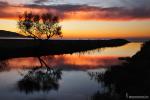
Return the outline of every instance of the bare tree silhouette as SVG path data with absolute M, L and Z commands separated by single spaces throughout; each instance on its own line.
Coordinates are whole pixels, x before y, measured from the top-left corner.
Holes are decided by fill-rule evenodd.
M 59 24 L 59 20 L 58 16 L 55 16 L 49 13 L 41 14 L 42 15 L 36 14 L 31 13 L 33 12 L 27 13 L 29 12 L 24 12 L 24 14 L 20 15 L 19 16 L 18 25 L 17 23 L 19 30 L 20 28 L 20 32 L 24 33 L 28 36 L 33 37 L 35 39 L 49 39 L 54 36 L 58 36 L 62 37 L 61 26 Z

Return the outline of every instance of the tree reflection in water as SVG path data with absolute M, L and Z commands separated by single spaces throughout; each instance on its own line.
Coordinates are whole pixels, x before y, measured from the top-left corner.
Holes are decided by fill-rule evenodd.
M 31 69 L 31 71 L 30 69 L 26 75 L 20 74 L 23 76 L 23 80 L 22 78 L 18 83 L 18 86 L 19 90 L 24 92 L 28 94 L 28 93 L 32 93 L 36 91 L 40 91 L 47 92 L 51 90 L 58 90 L 59 86 L 58 82 L 61 78 L 61 74 L 62 74 L 61 70 L 57 68 L 52 68 L 46 64 L 44 60 L 42 58 L 38 57 L 41 64 L 40 68 L 39 66 L 38 66 L 34 68 Z
M 11 70 L 10 69 L 7 65 L 8 63 L 6 59 L 6 61 L 0 60 L 0 72 L 7 71 Z
M 94 100 L 121 100 L 118 98 L 120 98 L 118 94 L 116 92 L 115 90 L 114 92 L 115 88 L 113 84 L 111 84 L 107 85 L 104 80 L 104 78 L 105 72 L 88 72 L 89 77 L 90 75 L 91 80 L 95 80 L 96 82 L 100 84 L 101 83 L 105 89 L 105 91 L 101 92 L 100 91 L 96 91 L 92 96 L 91 99 Z

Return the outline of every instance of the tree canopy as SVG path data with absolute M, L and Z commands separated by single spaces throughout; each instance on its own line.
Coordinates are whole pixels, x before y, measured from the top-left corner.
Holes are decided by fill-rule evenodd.
M 57 36 L 62 37 L 61 26 L 59 24 L 59 20 L 58 16 L 56 16 L 50 13 L 44 13 L 40 15 L 38 14 L 33 14 L 32 12 L 28 13 L 29 12 L 24 12 L 24 14 L 20 15 L 19 18 L 18 23 L 18 27 L 22 33 L 24 33 L 28 36 L 33 37 L 35 39 L 49 39 L 54 36 Z

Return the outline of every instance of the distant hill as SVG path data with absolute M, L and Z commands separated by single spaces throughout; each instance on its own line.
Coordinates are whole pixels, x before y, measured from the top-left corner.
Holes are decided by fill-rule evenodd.
M 26 37 L 26 36 L 19 34 L 15 32 L 6 31 L 4 30 L 0 30 L 0 37 L 20 37 L 21 38 Z

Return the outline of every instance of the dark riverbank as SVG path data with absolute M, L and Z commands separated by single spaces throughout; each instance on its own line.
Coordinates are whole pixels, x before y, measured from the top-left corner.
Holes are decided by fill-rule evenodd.
M 24 39 L 0 39 L 0 55 L 1 59 L 5 59 L 15 57 L 22 57 L 35 56 L 52 55 L 57 54 L 61 54 L 77 52 L 89 50 L 103 47 L 107 47 L 120 46 L 125 44 L 129 42 L 128 41 L 121 39 L 103 40 L 42 40 Z
M 103 94 L 97 93 L 93 96 L 94 100 L 98 100 L 101 98 L 104 100 L 118 100 L 131 99 L 135 99 L 129 97 L 135 96 L 135 98 L 138 97 L 138 99 L 143 99 L 143 98 L 147 100 L 150 98 L 150 41 L 149 41 L 147 42 L 146 42 L 138 53 L 131 58 L 127 60 L 127 62 L 120 66 L 113 66 L 109 69 L 102 75 L 100 74 L 96 76 L 97 78 L 98 79 L 104 82 L 105 86 L 109 87 L 109 92 Z

